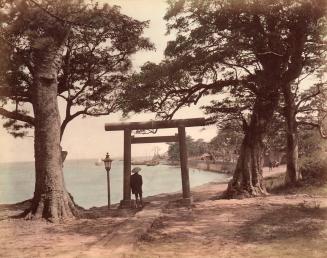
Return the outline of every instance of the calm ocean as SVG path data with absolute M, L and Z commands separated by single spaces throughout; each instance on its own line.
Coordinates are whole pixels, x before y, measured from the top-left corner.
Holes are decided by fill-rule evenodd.
M 64 173 L 67 190 L 73 195 L 75 201 L 81 206 L 88 208 L 95 206 L 102 206 L 107 204 L 107 189 L 106 172 L 103 166 L 95 166 L 95 160 L 66 160 L 64 164 Z M 35 178 L 34 177 L 34 162 L 18 162 L 16 163 L 0 163 L 0 204 L 16 203 L 31 198 L 33 194 Z M 163 165 L 155 166 L 140 166 L 142 169 L 141 174 L 143 178 L 143 186 L 144 196 L 148 196 L 170 192 L 181 191 L 181 183 L 180 168 Z M 117 203 L 122 199 L 123 189 L 123 165 L 122 161 L 114 161 L 110 172 L 111 186 L 111 203 Z M 191 187 L 197 186 L 212 181 L 226 181 L 228 176 L 224 174 L 213 173 L 195 169 L 190 169 L 190 179 Z

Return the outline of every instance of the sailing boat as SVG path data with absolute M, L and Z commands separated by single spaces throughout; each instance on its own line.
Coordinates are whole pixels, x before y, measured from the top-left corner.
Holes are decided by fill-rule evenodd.
M 155 166 L 159 164 L 160 163 L 159 161 L 160 157 L 159 152 L 159 148 L 156 146 L 154 149 L 154 154 L 152 160 L 151 160 L 147 162 L 146 163 L 147 166 Z
M 157 160 L 153 160 L 146 162 L 146 165 L 149 166 L 155 166 L 159 164 L 159 161 Z
M 154 154 L 152 158 L 153 159 L 149 159 L 140 161 L 132 160 L 132 165 L 140 165 L 155 166 L 159 164 L 160 163 L 159 160 L 160 160 L 159 149 L 160 148 L 156 147 L 154 149 Z M 148 155 L 147 156 L 148 158 Z

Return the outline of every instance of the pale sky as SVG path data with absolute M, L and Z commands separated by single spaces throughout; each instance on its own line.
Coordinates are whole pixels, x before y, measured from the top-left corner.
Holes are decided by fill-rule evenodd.
M 67 126 L 62 142 L 63 149 L 68 151 L 67 159 L 103 158 L 108 151 L 114 158 L 122 157 L 123 153 L 123 132 L 106 132 L 104 129 L 104 124 L 110 122 L 119 122 L 121 118 L 121 114 L 115 114 L 105 117 L 76 118 Z M 158 62 L 162 59 L 167 40 L 171 39 L 174 37 L 165 35 L 166 31 L 165 22 L 163 19 L 167 6 L 165 0 L 102 0 L 98 2 L 105 2 L 122 6 L 122 12 L 139 20 L 150 20 L 149 28 L 145 32 L 145 36 L 149 38 L 155 45 L 157 51 L 143 51 L 133 56 L 133 62 L 135 70 L 146 61 Z M 30 161 L 34 160 L 34 149 L 33 145 L 34 137 L 28 137 L 15 139 L 6 132 L 7 131 L 0 126 L 0 144 L 1 148 L 0 155 L 0 162 L 21 161 Z M 167 144 L 161 144 L 140 144 L 132 145 L 132 156 L 152 156 L 154 147 L 159 146 L 161 154 L 169 148 Z M 204 129 L 200 127 L 187 128 L 186 133 L 196 139 L 201 138 L 208 141 L 216 135 L 216 126 L 209 126 Z M 202 117 L 203 113 L 196 107 L 185 108 L 176 114 L 175 118 L 187 118 Z M 154 118 L 153 114 L 140 114 L 132 117 L 129 121 L 146 121 Z M 172 135 L 177 133 L 177 129 L 160 129 L 156 135 Z M 198 105 L 204 104 L 204 100 Z M 62 107 L 59 102 L 59 106 Z

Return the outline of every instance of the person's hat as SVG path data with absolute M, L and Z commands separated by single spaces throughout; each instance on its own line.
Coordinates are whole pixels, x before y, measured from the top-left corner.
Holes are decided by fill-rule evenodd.
M 142 170 L 141 169 L 140 167 L 135 167 L 132 169 L 132 173 L 136 173 Z

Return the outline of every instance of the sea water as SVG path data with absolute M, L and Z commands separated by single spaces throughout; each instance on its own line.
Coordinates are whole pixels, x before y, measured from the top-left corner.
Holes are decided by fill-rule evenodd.
M 107 175 L 104 166 L 95 166 L 95 160 L 66 160 L 64 164 L 64 174 L 66 187 L 73 196 L 76 203 L 81 206 L 87 208 L 107 205 Z M 0 204 L 6 204 L 19 202 L 31 198 L 33 195 L 35 181 L 34 162 L 18 162 L 16 163 L 0 163 Z M 140 173 L 143 178 L 143 191 L 144 196 L 150 196 L 162 193 L 181 191 L 182 187 L 181 180 L 180 168 L 160 164 L 156 166 L 138 166 L 142 168 Z M 110 172 L 111 190 L 111 203 L 118 203 L 123 197 L 123 161 L 114 161 Z M 219 173 L 214 173 L 190 168 L 190 181 L 191 187 L 197 186 L 208 182 L 215 181 L 223 182 L 227 180 L 227 175 Z

